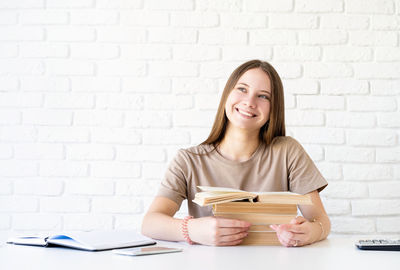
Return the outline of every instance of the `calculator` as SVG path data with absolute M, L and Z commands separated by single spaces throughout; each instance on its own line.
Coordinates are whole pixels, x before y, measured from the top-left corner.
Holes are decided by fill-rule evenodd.
M 359 249 L 364 250 L 374 250 L 393 251 L 400 251 L 400 238 L 399 240 L 379 239 L 370 239 L 368 240 L 358 240 L 355 244 Z

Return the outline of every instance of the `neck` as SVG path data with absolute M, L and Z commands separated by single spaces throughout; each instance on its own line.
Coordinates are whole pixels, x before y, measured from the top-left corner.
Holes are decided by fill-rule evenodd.
M 225 158 L 236 161 L 245 161 L 249 159 L 253 155 L 260 143 L 259 138 L 259 130 L 251 131 L 231 126 L 233 125 L 228 124 L 225 135 L 218 148 L 219 151 Z

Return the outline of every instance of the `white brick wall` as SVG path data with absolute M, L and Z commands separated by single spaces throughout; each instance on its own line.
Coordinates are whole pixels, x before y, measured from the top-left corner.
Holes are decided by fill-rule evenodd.
M 234 68 L 246 60 L 260 58 L 271 62 L 282 76 L 285 89 L 286 121 L 289 133 L 302 143 L 330 184 L 321 194 L 327 210 L 331 217 L 333 234 L 399 234 L 400 214 L 400 18 L 400 2 L 396 0 L 225 0 L 221 1 L 193 0 L 4 0 L 0 2 L 0 237 L 15 231 L 41 231 L 139 228 L 144 213 L 156 192 L 165 170 L 177 149 L 200 143 L 208 135 L 225 81 Z

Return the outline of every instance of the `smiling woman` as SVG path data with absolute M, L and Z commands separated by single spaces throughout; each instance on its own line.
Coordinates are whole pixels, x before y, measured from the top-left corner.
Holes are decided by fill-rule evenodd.
M 231 124 L 230 127 L 234 126 L 238 128 L 247 129 L 254 129 L 259 130 L 266 123 L 269 118 L 270 110 L 270 90 L 261 90 L 266 88 L 270 89 L 270 82 L 269 78 L 262 70 L 257 68 L 258 69 L 251 69 L 245 72 L 240 79 L 234 89 L 230 92 L 225 105 L 225 112 Z
M 228 99 L 234 91 L 233 90 L 248 92 L 250 85 L 257 90 L 267 95 L 269 99 L 269 104 L 268 121 L 264 122 L 264 125 L 259 128 L 259 139 L 263 142 L 270 144 L 273 138 L 279 136 L 285 136 L 284 98 L 282 81 L 273 66 L 264 61 L 257 60 L 253 60 L 245 63 L 235 69 L 229 78 L 225 86 L 220 102 L 215 120 L 210 134 L 206 141 L 202 144 L 219 144 L 224 136 L 228 121 L 226 108 Z
M 310 194 L 314 205 L 299 206 L 303 216 L 291 220 L 289 224 L 272 225 L 271 229 L 275 230 L 280 241 L 285 246 L 303 246 L 326 238 L 330 231 L 330 222 L 320 199 L 319 192 L 326 187 L 327 183 L 305 151 L 297 141 L 285 135 L 284 104 L 282 82 L 277 72 L 269 63 L 258 60 L 252 60 L 241 65 L 233 72 L 226 84 L 210 135 L 204 142 L 197 146 L 180 150 L 168 168 L 157 195 L 143 220 L 142 233 L 153 238 L 176 241 L 185 240 L 190 243 L 196 243 L 208 245 L 239 245 L 247 235 L 251 224 L 245 221 L 212 217 L 211 208 L 200 207 L 192 202 L 197 191 L 197 186 L 218 186 L 257 192 L 278 191 L 290 191 L 303 194 Z M 189 216 L 182 220 L 173 218 L 185 198 L 188 202 Z

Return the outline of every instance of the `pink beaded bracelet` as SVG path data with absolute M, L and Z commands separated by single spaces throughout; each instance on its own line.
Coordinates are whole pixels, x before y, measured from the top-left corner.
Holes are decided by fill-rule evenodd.
M 188 243 L 191 245 L 195 244 L 191 241 L 191 240 L 189 236 L 188 227 L 187 228 L 188 222 L 189 220 L 193 218 L 193 216 L 186 216 L 182 221 L 182 232 L 183 236 L 187 243 Z

